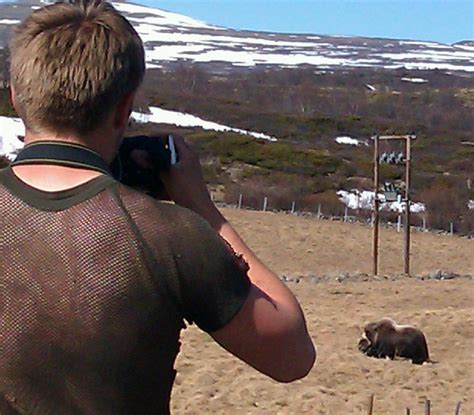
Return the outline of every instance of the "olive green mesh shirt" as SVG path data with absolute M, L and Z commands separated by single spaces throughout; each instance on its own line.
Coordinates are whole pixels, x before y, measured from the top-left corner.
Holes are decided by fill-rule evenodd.
M 107 176 L 101 176 L 75 188 L 59 192 L 41 192 L 21 182 L 8 167 L 0 173 L 0 414 L 139 414 L 168 413 L 171 390 L 175 375 L 174 364 L 179 348 L 179 336 L 185 320 L 210 333 L 222 327 L 239 311 L 248 295 L 250 284 L 247 274 L 247 266 L 203 219 L 188 210 L 169 203 L 159 202 L 122 185 Z

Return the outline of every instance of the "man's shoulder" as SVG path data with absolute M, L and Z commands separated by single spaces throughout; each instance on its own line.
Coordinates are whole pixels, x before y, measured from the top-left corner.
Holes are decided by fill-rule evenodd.
M 141 192 L 127 186 L 119 184 L 118 191 L 125 208 L 134 220 L 138 223 L 149 223 L 162 226 L 170 225 L 176 228 L 180 228 L 188 226 L 206 226 L 207 222 L 197 214 L 186 208 L 180 206 L 170 201 L 157 200 Z

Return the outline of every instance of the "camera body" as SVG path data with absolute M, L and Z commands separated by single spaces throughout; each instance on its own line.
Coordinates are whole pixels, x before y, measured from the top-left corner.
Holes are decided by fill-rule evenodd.
M 177 155 L 172 134 L 168 135 L 146 136 L 143 135 L 124 138 L 117 154 L 111 165 L 112 172 L 115 178 L 122 183 L 145 193 L 155 198 L 166 199 L 167 197 L 163 184 L 159 179 L 159 172 L 168 170 L 171 166 L 177 162 Z

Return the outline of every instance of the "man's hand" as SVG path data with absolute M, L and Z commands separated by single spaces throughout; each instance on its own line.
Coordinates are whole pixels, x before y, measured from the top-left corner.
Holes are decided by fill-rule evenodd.
M 188 145 L 181 136 L 173 135 L 175 145 L 178 156 L 178 162 L 170 167 L 167 171 L 160 172 L 160 178 L 163 183 L 168 194 L 174 202 L 195 212 L 207 220 L 216 229 L 224 220 L 212 201 L 203 177 L 201 166 L 198 156 Z

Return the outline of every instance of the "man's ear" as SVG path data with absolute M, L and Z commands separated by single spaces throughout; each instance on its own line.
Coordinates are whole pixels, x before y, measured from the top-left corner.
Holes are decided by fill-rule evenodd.
M 114 118 L 114 127 L 117 129 L 124 129 L 127 127 L 130 115 L 132 111 L 134 99 L 135 99 L 135 92 L 130 92 L 123 97 L 116 106 Z

